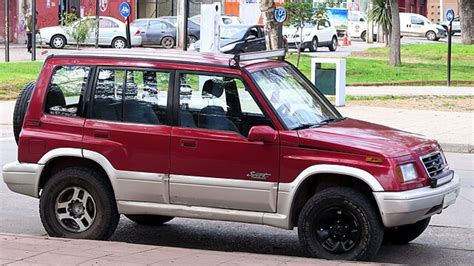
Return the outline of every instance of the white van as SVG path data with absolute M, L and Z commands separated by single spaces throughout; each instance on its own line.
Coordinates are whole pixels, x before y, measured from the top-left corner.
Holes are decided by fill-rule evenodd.
M 366 41 L 367 23 L 366 14 L 365 12 L 357 11 L 349 11 L 348 24 L 348 33 L 351 38 L 361 38 L 364 42 Z
M 448 36 L 446 30 L 441 26 L 433 23 L 427 18 L 419 14 L 411 13 L 400 13 L 400 28 L 401 36 L 416 36 L 425 37 L 429 40 L 433 41 L 437 41 L 441 38 Z

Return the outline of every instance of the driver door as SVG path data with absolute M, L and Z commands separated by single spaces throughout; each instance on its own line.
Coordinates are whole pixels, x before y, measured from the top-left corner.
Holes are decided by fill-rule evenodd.
M 213 74 L 197 74 L 180 72 L 177 81 L 175 97 L 178 104 L 174 109 L 179 124 L 173 128 L 171 135 L 171 164 L 169 184 L 171 203 L 190 206 L 198 206 L 268 212 L 276 212 L 276 200 L 279 175 L 279 142 L 269 143 L 249 141 L 247 137 L 251 126 L 262 125 L 272 126 L 272 122 L 264 114 L 243 82 L 240 78 L 217 76 Z M 189 96 L 190 87 L 192 92 Z
M 245 35 L 244 40 L 243 51 L 246 52 L 253 52 L 258 51 L 265 50 L 265 39 L 262 30 L 258 27 L 250 27 Z

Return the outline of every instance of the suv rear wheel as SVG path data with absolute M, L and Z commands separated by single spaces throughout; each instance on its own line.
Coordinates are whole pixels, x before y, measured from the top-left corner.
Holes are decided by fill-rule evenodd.
M 300 242 L 305 249 L 313 256 L 325 259 L 348 260 L 362 260 L 369 259 L 375 255 L 380 248 L 383 238 L 384 229 L 377 214 L 378 212 L 364 195 L 353 189 L 345 187 L 332 187 L 319 192 L 309 199 L 303 208 L 299 216 L 298 223 L 298 233 Z
M 161 225 L 172 220 L 175 217 L 156 215 L 125 215 L 127 218 L 138 224 L 143 225 Z
M 328 47 L 330 51 L 336 51 L 337 47 L 337 40 L 336 36 L 333 36 L 332 41 L 331 39 L 331 43 Z
M 107 239 L 112 235 L 116 228 L 119 220 L 119 216 L 116 205 L 112 189 L 100 173 L 91 169 L 80 167 L 70 167 L 60 171 L 53 175 L 47 182 L 43 189 L 40 199 L 40 216 L 43 224 L 48 234 L 55 237 L 97 239 Z
M 405 225 L 394 228 L 388 228 L 385 230 L 384 241 L 388 243 L 399 244 L 406 244 L 410 242 L 418 237 L 425 231 L 429 224 L 431 217 L 424 219 L 413 224 Z
M 311 46 L 310 44 L 309 49 L 311 52 L 316 52 L 318 48 L 318 39 L 315 37 L 314 37 L 311 42 Z

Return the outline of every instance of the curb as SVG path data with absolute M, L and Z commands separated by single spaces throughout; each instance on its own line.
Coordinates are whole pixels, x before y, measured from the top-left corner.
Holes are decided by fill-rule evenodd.
M 461 153 L 467 153 L 471 154 L 474 153 L 474 145 L 470 144 L 462 144 L 444 143 L 439 143 L 442 148 L 444 152 Z

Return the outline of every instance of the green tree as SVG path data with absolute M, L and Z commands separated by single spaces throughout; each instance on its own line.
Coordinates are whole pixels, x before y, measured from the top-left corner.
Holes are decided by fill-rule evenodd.
M 311 3 L 305 2 L 285 2 L 283 6 L 287 11 L 288 16 L 287 17 L 287 24 L 292 27 L 296 29 L 295 36 L 299 32 L 300 41 L 296 43 L 297 47 L 297 67 L 299 67 L 300 58 L 301 52 L 300 48 L 302 43 L 303 37 L 303 31 L 304 27 L 311 24 L 313 25 L 317 22 L 314 17 L 313 7 Z
M 71 13 L 65 13 L 62 18 L 65 28 L 65 32 L 75 40 L 78 49 L 82 43 L 83 45 L 85 41 L 89 37 L 91 30 L 96 24 L 96 19 L 90 18 L 82 19 L 78 20 L 76 15 Z
M 368 18 L 369 20 L 374 22 L 379 25 L 382 29 L 384 35 L 384 39 L 387 46 L 389 45 L 388 37 L 391 31 L 392 23 L 391 12 L 389 0 L 373 0 L 373 6 L 372 10 L 369 11 Z

